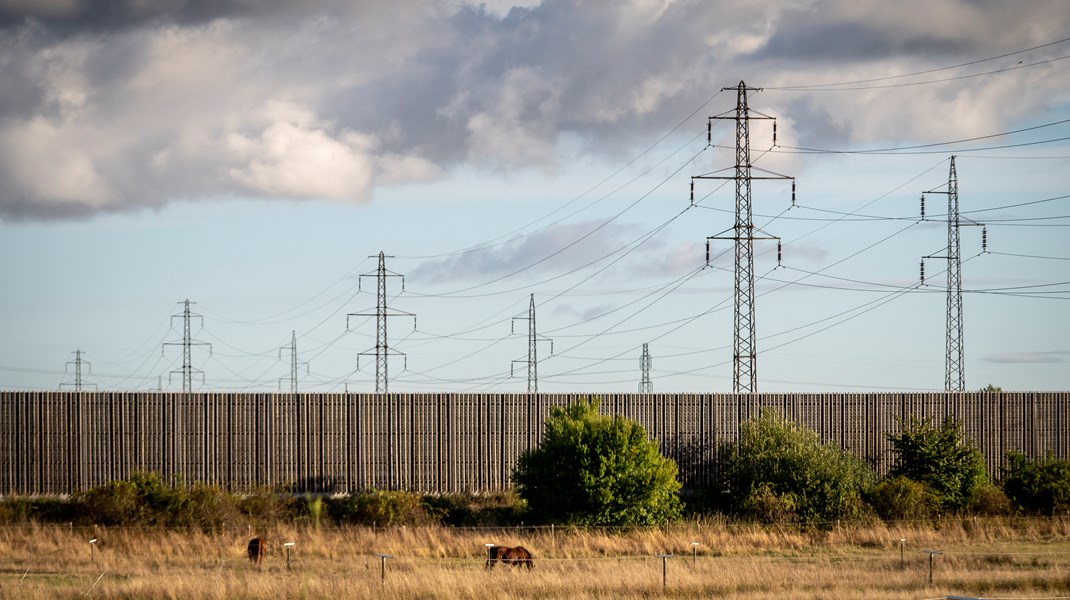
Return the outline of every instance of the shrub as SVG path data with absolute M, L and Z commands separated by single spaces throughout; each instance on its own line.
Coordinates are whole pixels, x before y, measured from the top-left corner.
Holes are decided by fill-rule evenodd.
M 907 424 L 901 423 L 902 429 L 901 433 L 888 435 L 895 458 L 890 476 L 901 476 L 926 484 L 935 496 L 938 508 L 943 511 L 959 512 L 969 508 L 980 488 L 988 479 L 983 457 L 980 451 L 966 440 L 955 421 L 949 418 L 939 426 L 935 426 L 930 419 L 913 419 Z
M 241 519 L 234 497 L 218 488 L 198 483 L 189 488 L 179 482 L 172 486 L 155 473 L 134 473 L 128 480 L 117 480 L 91 489 L 72 500 L 79 506 L 83 521 L 88 518 L 92 523 L 106 525 L 176 527 L 190 527 L 208 530 L 217 529 Z
M 401 491 L 374 491 L 369 493 L 353 494 L 332 503 L 330 510 L 332 518 L 340 523 L 380 526 L 403 525 L 418 525 L 435 523 L 435 519 L 429 511 L 418 493 Z
M 236 503 L 241 514 L 247 519 L 260 526 L 264 526 L 284 521 L 290 521 L 297 517 L 301 509 L 300 502 L 287 492 L 264 487 L 253 492 L 240 496 Z
M 50 497 L 35 497 L 7 496 L 0 503 L 0 523 L 41 522 L 73 522 L 77 520 L 81 512 L 78 504 L 69 499 Z
M 1070 513 L 1070 460 L 1060 460 L 1051 455 L 1034 461 L 1020 453 L 1010 452 L 1007 457 L 1009 466 L 1003 471 L 1003 488 L 1013 505 L 1023 512 L 1051 516 Z
M 637 423 L 619 416 L 609 417 L 599 415 L 597 399 L 579 402 L 567 408 L 553 408 L 546 424 L 541 446 L 522 455 L 513 476 L 519 495 L 526 500 L 536 520 L 587 525 L 648 525 L 659 524 L 679 517 L 682 506 L 678 493 L 680 486 L 675 462 L 661 455 L 656 442 L 647 438 L 645 430 Z
M 923 483 L 901 476 L 890 476 L 879 481 L 866 495 L 867 502 L 884 521 L 901 521 L 924 520 L 932 518 L 936 512 L 936 498 L 930 489 Z
M 1010 515 L 1013 511 L 1011 501 L 1000 487 L 990 481 L 986 481 L 977 488 L 972 497 L 968 508 L 970 512 L 979 515 L 994 517 Z
M 521 523 L 526 505 L 512 491 L 486 494 L 430 494 L 423 496 L 423 502 L 428 512 L 438 521 L 444 525 L 453 526 L 506 526 Z
M 829 523 L 842 518 L 858 518 L 864 515 L 866 509 L 861 495 L 872 483 L 874 476 L 869 466 L 857 457 L 830 445 L 822 444 L 815 431 L 799 427 L 769 410 L 741 426 L 739 440 L 722 445 L 720 479 L 723 508 L 728 512 L 769 522 L 800 521 L 816 524 Z

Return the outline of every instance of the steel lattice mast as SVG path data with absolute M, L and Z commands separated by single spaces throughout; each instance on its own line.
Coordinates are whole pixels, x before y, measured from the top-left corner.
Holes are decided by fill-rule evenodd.
M 925 284 L 924 259 L 947 259 L 946 319 L 945 392 L 965 392 L 964 325 L 962 291 L 960 229 L 965 226 L 982 226 L 982 253 L 987 252 L 987 230 L 983 224 L 961 216 L 955 156 L 951 156 L 947 191 L 932 190 L 922 193 L 921 216 L 925 220 L 925 210 L 924 203 L 926 194 L 948 194 L 947 227 L 947 246 L 945 255 L 931 255 L 922 257 L 921 270 L 921 285 Z
M 733 374 L 733 393 L 752 393 L 757 391 L 757 364 L 754 268 L 754 240 L 779 238 L 767 235 L 757 236 L 753 222 L 752 201 L 752 180 L 757 179 L 791 179 L 794 204 L 794 177 L 758 168 L 765 175 L 753 176 L 751 163 L 749 122 L 753 120 L 774 120 L 769 116 L 749 108 L 747 92 L 761 90 L 747 86 L 743 80 L 735 87 L 725 87 L 722 91 L 736 90 L 737 104 L 734 114 L 726 113 L 709 119 L 734 120 L 736 125 L 736 156 L 733 176 L 700 175 L 692 177 L 692 203 L 694 203 L 694 179 L 733 179 L 735 183 L 735 222 L 730 236 L 722 235 L 707 237 L 707 262 L 709 262 L 709 239 L 733 240 L 735 257 L 734 282 Z M 774 122 L 772 143 L 776 144 L 776 127 Z
M 649 352 L 648 343 L 643 343 L 642 350 L 642 354 L 640 359 L 641 379 L 638 388 L 639 393 L 653 393 L 652 383 L 650 378 L 651 360 Z
M 377 339 L 375 348 L 376 364 L 376 393 L 388 393 L 388 345 L 387 322 L 386 276 L 385 259 L 384 253 L 380 251 L 377 273 Z
M 950 168 L 948 186 L 948 258 L 947 281 L 947 313 L 945 391 L 962 392 L 965 388 L 963 331 L 963 307 L 962 303 L 959 207 L 958 188 L 955 157 L 950 158 Z
M 181 368 L 170 372 L 169 376 L 178 373 L 182 375 L 182 392 L 187 393 L 192 392 L 192 379 L 194 373 L 201 374 L 203 383 L 204 372 L 192 366 L 192 346 L 208 346 L 211 357 L 211 344 L 193 339 L 191 329 L 191 323 L 194 318 L 203 320 L 202 316 L 191 311 L 192 302 L 186 298 L 183 303 L 183 311 L 179 314 L 171 315 L 172 323 L 175 318 L 181 318 L 183 325 L 183 334 L 181 342 L 167 342 L 163 344 L 162 351 L 168 346 L 182 345 L 182 364 Z
M 534 297 L 531 293 L 529 308 L 528 361 L 528 393 L 538 393 L 537 356 L 537 333 Z
M 736 123 L 735 208 L 736 213 L 734 229 L 736 234 L 735 247 L 734 338 L 733 342 L 734 362 L 733 376 L 734 393 L 752 392 L 757 391 L 756 358 L 754 316 L 753 243 L 752 192 L 747 88 L 741 80 L 737 93 Z
M 537 350 L 538 341 L 550 341 L 550 354 L 553 355 L 553 344 L 552 340 L 537 333 L 534 294 L 531 293 L 527 317 L 513 317 L 511 321 L 512 334 L 515 333 L 515 321 L 520 320 L 528 320 L 528 351 L 526 360 L 514 360 L 511 364 L 511 376 L 514 376 L 514 368 L 517 362 L 527 362 L 527 393 L 538 393 Z
M 386 269 L 385 261 L 388 257 L 382 250 L 378 256 L 378 269 L 373 273 L 361 274 L 361 278 L 374 276 L 377 280 L 377 301 L 375 313 L 351 313 L 347 315 L 347 330 L 349 326 L 349 318 L 359 316 L 376 317 L 377 323 L 376 345 L 373 352 L 361 352 L 361 356 L 374 354 L 376 361 L 376 393 L 387 393 L 389 385 L 388 366 L 388 356 L 405 354 L 389 349 L 387 326 L 388 317 L 395 316 L 410 316 L 414 318 L 414 331 L 415 329 L 415 314 L 401 311 L 389 312 L 387 304 L 387 277 L 398 277 L 402 279 L 402 291 L 404 291 L 404 276 Z
M 91 372 L 91 363 L 82 359 L 83 354 L 80 349 L 74 352 L 75 360 L 66 362 L 65 373 L 67 373 L 67 367 L 74 366 L 74 382 L 60 383 L 60 390 L 68 386 L 73 387 L 75 392 L 81 392 L 86 385 L 83 378 L 83 365 L 87 365 L 87 370 Z M 95 389 L 96 384 L 87 384 Z

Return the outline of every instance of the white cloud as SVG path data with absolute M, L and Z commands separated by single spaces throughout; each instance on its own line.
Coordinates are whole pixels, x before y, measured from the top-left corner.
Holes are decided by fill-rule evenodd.
M 36 118 L 12 127 L 0 134 L 0 146 L 11 150 L 5 158 L 14 179 L 8 185 L 44 203 L 73 203 L 92 208 L 104 207 L 114 195 L 108 183 L 98 170 L 93 158 L 74 137 L 76 132 L 41 118 Z
M 752 106 L 780 118 L 780 142 L 828 148 L 903 145 L 984 135 L 1036 120 L 1065 100 L 1070 61 L 924 86 L 824 93 L 775 91 L 771 87 L 882 77 L 940 67 L 1025 48 L 1058 39 L 1070 26 L 1070 15 L 1058 0 L 1001 4 L 813 0 L 787 3 L 734 0 L 713 5 L 697 0 L 639 0 L 617 3 L 498 1 L 489 3 L 446 0 L 414 3 L 403 12 L 375 2 L 344 7 L 325 0 L 296 7 L 283 2 L 152 5 L 127 3 L 103 16 L 88 2 L 55 0 L 45 3 L 10 2 L 0 8 L 0 209 L 0 217 L 67 217 L 232 193 L 366 202 L 380 186 L 431 181 L 463 162 L 494 171 L 520 168 L 557 169 L 563 152 L 616 157 L 648 144 L 709 98 L 714 89 L 743 80 L 768 90 L 752 99 Z M 1018 56 L 922 77 L 936 79 L 1014 65 Z M 800 164 L 769 155 L 762 165 L 798 176 Z M 1052 46 L 1021 57 L 1029 61 L 1061 56 L 1066 47 Z M 57 177 L 44 176 L 38 160 L 57 164 Z
M 227 148 L 239 164 L 227 170 L 232 179 L 255 193 L 277 197 L 326 199 L 344 201 L 366 201 L 371 197 L 375 163 L 371 155 L 376 145 L 374 137 L 350 131 L 344 131 L 332 136 L 307 109 L 291 103 L 271 101 L 261 113 L 269 122 L 255 137 L 233 132 L 226 137 Z

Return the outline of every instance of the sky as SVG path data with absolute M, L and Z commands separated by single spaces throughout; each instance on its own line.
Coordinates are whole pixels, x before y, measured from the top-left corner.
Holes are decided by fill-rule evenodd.
M 732 392 L 734 251 L 735 183 L 717 177 L 734 175 L 738 86 L 742 82 L 755 118 L 748 122 L 753 174 L 793 176 L 753 181 L 755 316 L 757 392 L 943 391 L 947 330 L 948 186 L 953 155 L 959 187 L 965 389 L 1070 390 L 1070 9 L 1066 1 L 840 0 L 421 1 L 143 0 L 0 0 L 0 390 L 182 390 L 183 303 L 190 300 L 194 391 L 290 391 L 294 346 L 300 391 L 376 391 L 378 255 L 385 256 L 389 391 L 525 392 L 529 386 L 529 306 L 535 302 L 538 391 L 623 392 L 638 390 L 642 347 L 649 347 L 654 392 Z

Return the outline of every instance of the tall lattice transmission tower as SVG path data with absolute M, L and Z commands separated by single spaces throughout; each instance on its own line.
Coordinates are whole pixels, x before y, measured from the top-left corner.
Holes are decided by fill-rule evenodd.
M 290 375 L 279 379 L 279 390 L 282 391 L 282 381 L 288 380 L 291 394 L 298 394 L 298 383 L 300 366 L 304 366 L 307 374 L 308 370 L 308 363 L 298 360 L 296 331 L 292 330 L 290 345 L 279 347 L 279 355 L 280 361 L 286 351 L 289 353 L 290 361 Z
M 553 341 L 549 338 L 537 333 L 534 294 L 530 294 L 529 312 L 526 317 L 513 317 L 511 324 L 511 333 L 515 334 L 515 321 L 520 320 L 528 320 L 528 352 L 527 359 L 519 359 L 511 362 L 511 377 L 515 376 L 514 367 L 517 363 L 527 363 L 527 393 L 538 393 L 537 352 L 537 346 L 540 341 L 550 341 L 550 355 L 553 356 Z
M 792 180 L 793 205 L 795 188 L 794 177 L 773 172 L 754 166 L 751 161 L 749 123 L 755 120 L 773 120 L 773 145 L 777 144 L 775 118 L 752 109 L 748 106 L 748 92 L 758 91 L 762 88 L 751 88 L 742 81 L 735 87 L 725 87 L 722 91 L 736 90 L 737 94 L 737 105 L 735 109 L 709 118 L 707 126 L 708 142 L 712 144 L 712 120 L 734 120 L 736 125 L 736 137 L 734 175 L 717 175 L 731 168 L 691 177 L 691 200 L 694 204 L 694 180 L 717 179 L 735 181 L 735 222 L 732 228 L 707 239 L 707 264 L 709 260 L 709 240 L 730 240 L 734 242 L 735 266 L 733 357 L 733 393 L 751 393 L 757 391 L 757 364 L 754 265 L 754 240 L 780 239 L 754 227 L 752 208 L 752 181 L 766 179 Z M 752 169 L 763 174 L 753 176 Z M 780 253 L 778 246 L 778 262 Z
M 172 325 L 175 318 L 181 318 L 183 325 L 183 340 L 164 343 L 161 350 L 163 354 L 167 346 L 182 346 L 182 365 L 180 369 L 172 370 L 169 374 L 169 384 L 171 380 L 171 375 L 182 374 L 182 390 L 185 394 L 192 390 L 192 378 L 195 373 L 200 375 L 203 383 L 204 379 L 204 371 L 192 367 L 192 347 L 197 346 L 207 346 L 211 357 L 211 344 L 194 339 L 191 332 L 191 319 L 201 319 L 203 327 L 203 317 L 198 314 L 191 312 L 191 301 L 186 299 L 183 304 L 183 312 L 171 316 Z
M 641 379 L 638 388 L 639 393 L 653 393 L 653 388 L 650 376 L 650 371 L 652 363 L 649 352 L 648 343 L 643 343 L 642 352 L 640 359 L 640 363 Z
M 388 357 L 392 355 L 405 357 L 404 353 L 393 350 L 389 347 L 387 325 L 389 317 L 398 316 L 413 317 L 414 332 L 416 328 L 416 314 L 396 310 L 392 311 L 388 308 L 387 297 L 387 279 L 391 277 L 401 278 L 402 292 L 404 291 L 404 276 L 387 269 L 385 265 L 386 258 L 395 258 L 386 255 L 381 251 L 378 256 L 378 269 L 374 272 L 360 275 L 361 282 L 366 277 L 375 277 L 377 281 L 377 304 L 375 313 L 351 313 L 347 315 L 347 330 L 349 330 L 349 318 L 354 317 L 376 317 L 377 325 L 376 343 L 373 350 L 362 352 L 358 355 L 358 370 L 359 368 L 359 356 L 365 356 L 374 355 L 376 360 L 376 393 L 385 393 L 389 392 Z
M 73 366 L 74 370 L 74 381 L 61 383 L 60 388 L 61 390 L 66 387 L 71 387 L 77 392 L 83 391 L 84 387 L 92 386 L 96 390 L 96 384 L 86 383 L 83 378 L 83 367 L 86 367 L 86 375 L 91 371 L 91 364 L 82 358 L 83 352 L 79 349 L 74 352 L 76 358 L 72 361 L 68 361 L 65 366 L 65 373 L 69 373 L 68 369 Z
M 945 392 L 960 392 L 965 390 L 965 371 L 963 333 L 963 312 L 961 270 L 960 226 L 982 226 L 982 252 L 987 252 L 987 231 L 984 224 L 960 217 L 958 185 L 955 156 L 951 156 L 950 161 L 949 177 L 946 190 L 930 190 L 922 194 L 921 205 L 922 218 L 924 219 L 925 194 L 946 194 L 948 198 L 947 225 L 947 246 L 945 255 L 931 255 L 922 257 L 921 270 L 921 283 L 925 283 L 924 268 L 924 259 L 947 259 L 946 338 L 945 379 Z

